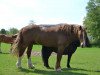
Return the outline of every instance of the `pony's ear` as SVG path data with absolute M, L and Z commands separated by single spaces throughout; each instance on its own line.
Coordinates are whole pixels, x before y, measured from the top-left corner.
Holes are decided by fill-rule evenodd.
M 78 29 L 81 30 L 82 30 L 82 26 L 79 26 Z

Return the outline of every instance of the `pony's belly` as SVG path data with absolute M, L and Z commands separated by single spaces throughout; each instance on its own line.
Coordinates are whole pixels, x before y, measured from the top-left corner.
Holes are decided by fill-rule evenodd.
M 43 45 L 49 47 L 58 47 L 58 44 L 56 40 L 47 40 L 43 39 L 45 40 L 36 40 L 35 42 L 38 44 Z

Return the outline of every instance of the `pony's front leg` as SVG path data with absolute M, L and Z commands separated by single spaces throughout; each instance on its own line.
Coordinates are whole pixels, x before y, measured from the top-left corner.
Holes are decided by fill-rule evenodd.
M 68 53 L 67 65 L 68 68 L 71 68 L 70 64 L 71 56 L 72 58 L 72 53 L 70 53 L 69 55 Z
M 21 57 L 18 57 L 18 59 L 16 63 L 17 68 L 22 68 L 21 65 Z
M 61 67 L 60 64 L 62 56 L 64 49 L 64 47 L 58 47 L 57 57 L 56 66 L 55 68 L 57 72 L 60 72 L 61 71 Z
M 31 58 L 28 58 L 28 63 L 27 63 L 29 68 L 31 69 L 35 68 L 33 64 L 32 63 Z
M 34 65 L 32 64 L 31 57 L 31 53 L 33 44 L 30 44 L 28 47 L 27 51 L 27 55 L 28 61 L 27 63 L 29 68 L 32 69 L 34 68 Z

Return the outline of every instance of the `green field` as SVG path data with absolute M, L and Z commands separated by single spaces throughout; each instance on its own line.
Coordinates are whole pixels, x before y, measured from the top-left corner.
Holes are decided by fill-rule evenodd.
M 71 65 L 72 69 L 66 69 L 66 62 L 67 58 L 66 57 L 68 56 L 63 56 L 61 63 L 62 68 L 62 72 L 57 72 L 59 73 L 55 72 L 55 70 L 53 69 L 46 69 L 43 65 L 42 61 L 41 56 L 32 56 L 32 61 L 35 66 L 35 69 L 28 69 L 27 64 L 27 58 L 28 57 L 24 56 L 22 62 L 22 67 L 24 68 L 20 69 L 17 69 L 15 64 L 17 59 L 18 58 L 14 57 L 10 54 L 9 55 L 9 51 L 10 45 L 6 44 L 2 44 L 2 52 L 4 53 L 0 54 L 0 75 L 100 75 L 100 48 L 78 48 L 76 52 L 74 53 L 76 54 L 73 54 L 71 62 Z M 55 68 L 53 67 L 55 67 L 56 57 L 55 55 L 52 55 L 50 58 L 49 62 L 51 67 Z M 34 46 L 34 49 L 33 50 L 39 51 L 41 50 L 41 46 Z

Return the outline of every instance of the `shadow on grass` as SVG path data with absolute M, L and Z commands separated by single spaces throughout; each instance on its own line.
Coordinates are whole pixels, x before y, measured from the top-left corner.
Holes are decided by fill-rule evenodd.
M 95 71 L 93 70 L 89 70 L 77 68 L 64 68 L 61 70 L 66 71 L 66 70 L 69 71 L 82 71 L 93 72 L 100 72 L 99 70 Z
M 94 71 L 96 72 L 100 72 L 100 70 L 96 70 L 98 71 Z
M 79 73 L 73 72 L 70 70 L 68 70 L 62 69 L 62 72 L 57 72 L 54 70 L 55 71 L 51 71 L 47 70 L 49 71 L 45 70 L 35 69 L 29 69 L 21 68 L 17 71 L 19 71 L 27 73 L 33 73 L 45 75 L 66 75 L 64 74 L 71 75 L 88 75 L 84 73 Z
M 81 73 L 77 73 L 69 71 L 65 70 L 67 71 L 58 72 L 54 71 L 47 71 L 43 70 L 35 69 L 34 73 L 46 75 L 86 75 L 88 74 Z
M 29 73 L 34 73 L 34 70 L 32 69 L 20 68 L 17 69 L 17 70 L 22 72 Z
M 0 54 L 9 54 L 11 53 L 4 52 L 0 52 Z
M 81 71 L 92 72 L 100 72 L 99 70 L 97 71 L 89 70 L 77 68 L 70 68 L 72 69 L 64 68 L 63 67 L 62 72 L 56 72 L 55 70 L 51 71 L 47 70 L 33 69 L 29 69 L 21 68 L 17 70 L 22 72 L 29 73 L 33 73 L 45 75 L 66 75 L 64 74 L 71 75 L 89 75 L 85 73 L 80 72 L 82 73 L 78 73 L 77 71 Z M 73 71 L 74 71 L 74 72 L 73 73 Z

